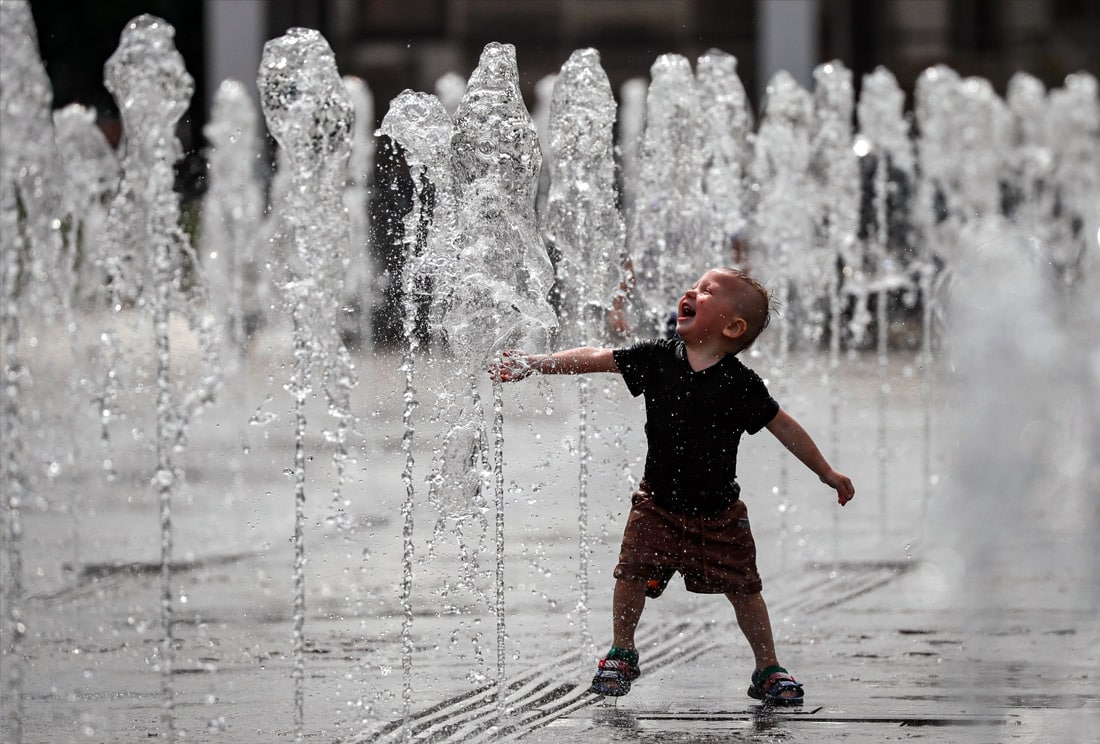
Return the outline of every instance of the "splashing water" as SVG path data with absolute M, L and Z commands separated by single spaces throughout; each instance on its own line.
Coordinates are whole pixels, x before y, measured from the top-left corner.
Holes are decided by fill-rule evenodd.
M 612 314 L 624 284 L 625 226 L 615 202 L 616 193 L 613 142 L 615 104 L 610 85 L 594 49 L 576 50 L 562 67 L 553 90 L 548 128 L 550 187 L 542 230 L 560 255 L 558 270 L 561 303 L 562 343 L 569 346 L 604 344 L 610 337 Z M 578 488 L 579 566 L 578 570 L 579 594 L 577 601 L 582 643 L 587 647 L 593 646 L 588 620 L 589 577 L 588 572 L 588 467 L 591 457 L 588 440 L 591 400 L 590 381 L 585 376 L 579 380 L 579 404 L 578 453 L 580 465 Z
M 24 615 L 23 512 L 30 494 L 30 470 L 24 442 L 28 432 L 28 413 L 24 410 L 23 395 L 30 381 L 19 351 L 22 318 L 27 308 L 42 307 L 32 295 L 40 293 L 41 272 L 36 267 L 54 246 L 48 229 L 49 207 L 50 114 L 52 91 L 37 52 L 37 37 L 27 3 L 0 3 L 0 43 L 4 51 L 4 63 L 0 68 L 0 121 L 5 146 L 0 149 L 0 302 L 0 327 L 3 361 L 2 440 L 4 444 L 0 477 L 3 547 L 0 551 L 0 575 L 4 578 L 3 597 L 4 614 L 0 621 L 0 675 L 7 704 L 5 713 L 15 742 L 23 740 L 24 642 L 27 632 Z M 23 275 L 33 278 L 29 285 L 22 282 Z
M 831 366 L 841 338 L 858 347 L 873 328 L 882 335 L 891 316 L 872 317 L 867 299 L 888 292 L 924 306 L 921 362 L 930 367 L 934 344 L 943 335 L 968 398 L 961 479 L 974 500 L 956 513 L 967 560 L 979 580 L 1000 577 L 1014 562 L 997 558 L 1000 537 L 985 528 L 993 491 L 1016 510 L 1028 508 L 1036 482 L 1067 496 L 1038 519 L 1037 528 L 1068 539 L 1052 556 L 1075 586 L 1093 586 L 1099 568 L 1076 555 L 1100 514 L 1086 497 L 1100 467 L 1097 425 L 1096 288 L 1100 114 L 1094 77 L 1079 74 L 1049 93 L 1027 75 L 1014 78 L 1004 104 L 984 84 L 936 67 L 921 80 L 913 133 L 903 116 L 904 96 L 885 70 L 867 78 L 859 104 L 861 173 L 852 175 L 844 121 L 852 103 L 843 68 L 819 69 L 813 98 L 796 90 L 772 92 L 757 135 L 742 140 L 719 120 L 752 116 L 738 102 L 733 61 L 713 52 L 700 59 L 695 79 L 699 120 L 702 160 L 698 258 L 749 225 L 761 248 L 750 256 L 769 282 L 785 288 L 789 309 L 776 378 L 782 388 L 787 351 L 828 342 Z M 29 390 L 31 360 L 19 359 L 22 326 L 100 302 L 100 276 L 110 277 L 113 321 L 126 324 L 135 311 L 153 315 L 158 351 L 158 440 L 181 444 L 193 394 L 162 406 L 168 359 L 163 306 L 187 315 L 195 301 L 178 278 L 198 265 L 174 230 L 179 214 L 164 182 L 179 148 L 164 117 L 178 114 L 176 85 L 167 97 L 155 86 L 122 96 L 141 110 L 129 112 L 123 188 L 101 230 L 97 213 L 115 184 L 118 165 L 78 108 L 58 113 L 54 128 L 70 179 L 51 169 L 48 87 L 37 60 L 25 2 L 1 2 L 4 63 L 0 224 L 3 246 L 4 438 L 4 699 L 21 702 L 21 651 L 30 641 L 21 608 L 23 518 L 38 483 L 25 461 L 32 411 L 19 393 Z M 395 136 L 417 178 L 416 204 L 404 224 L 409 246 L 406 321 L 423 322 L 454 357 L 462 382 L 442 397 L 438 418 L 449 436 L 430 473 L 428 502 L 461 530 L 488 530 L 488 490 L 496 495 L 496 565 L 480 571 L 477 544 L 463 543 L 459 585 L 495 572 L 493 588 L 476 596 L 496 613 L 498 684 L 504 680 L 503 400 L 497 389 L 488 421 L 475 383 L 486 360 L 511 343 L 537 349 L 554 321 L 542 305 L 550 282 L 531 208 L 539 153 L 516 99 L 499 80 L 516 81 L 510 65 L 488 57 L 482 65 L 496 84 L 473 78 L 465 101 L 453 111 L 467 130 L 457 136 L 445 104 L 434 99 Z M 326 205 L 340 204 L 342 157 L 323 134 L 280 146 L 275 218 L 254 232 L 280 231 L 266 258 L 281 270 L 280 287 L 297 313 L 295 375 L 288 388 L 307 399 L 317 371 L 335 413 L 353 377 L 332 330 L 342 295 L 310 296 L 296 282 L 318 275 L 325 289 L 339 286 L 340 272 L 315 266 L 323 252 L 344 250 L 342 219 Z M 403 654 L 412 659 L 413 416 L 417 401 L 412 361 L 417 337 L 407 324 L 405 455 L 407 580 L 403 587 Z M 566 332 L 600 341 L 607 298 L 568 288 Z M 116 398 L 140 372 L 104 357 L 111 388 L 101 389 L 105 423 L 126 414 Z M 561 252 L 564 286 L 581 232 L 565 220 L 541 225 Z M 1085 403 L 1054 425 L 1049 415 L 1061 401 L 1035 400 L 1052 367 L 1059 373 L 1064 397 Z M 161 56 L 170 44 L 149 42 L 141 64 L 161 81 L 178 77 Z M 867 191 L 859 236 L 847 243 L 853 185 L 861 179 Z M 742 208 L 715 211 L 715 195 L 735 200 L 738 162 L 750 173 Z M 158 461 L 154 490 L 161 497 L 179 484 L 177 468 Z M 172 640 L 171 575 L 161 585 L 164 639 Z M 1037 309 L 1022 332 L 1005 324 L 1022 303 Z M 304 472 L 304 414 L 297 419 L 296 474 Z M 603 227 L 591 227 L 581 248 L 605 249 Z M 852 321 L 839 332 L 836 300 L 852 301 Z M 162 554 L 172 552 L 170 510 L 162 517 Z M 21 723 L 21 707 L 5 705 L 5 734 Z M 560 78 L 561 101 L 580 100 L 597 88 L 574 91 Z M 284 70 L 319 67 L 315 60 L 286 56 Z M 601 203 L 590 205 L 612 232 L 616 215 Z M 304 583 L 304 544 L 297 544 L 296 591 Z M 1027 451 L 1009 461 L 1019 431 L 1031 437 Z M 295 600 L 296 641 L 303 641 L 304 603 Z M 582 176 L 550 179 L 551 191 L 576 186 Z M 171 685 L 166 688 L 165 736 L 172 736 Z M 629 140 L 630 118 L 625 94 L 619 128 Z M 1011 412 L 998 405 L 998 391 L 1022 402 Z M 622 204 L 629 209 L 637 180 L 628 175 Z M 171 650 L 161 647 L 156 670 L 169 671 Z M 616 290 L 602 263 L 596 285 Z M 600 151 L 595 128 L 577 134 Z M 108 333 L 103 341 L 125 352 L 125 341 Z M 822 273 L 840 257 L 842 277 Z M 295 700 L 299 739 L 303 715 L 300 696 Z M 585 484 L 589 456 L 581 454 L 581 483 Z M 1083 601 L 1095 604 L 1096 594 L 1074 590 Z M 414 697 L 409 683 L 403 693 L 407 712 Z M 605 172 L 602 158 L 583 177 Z M 300 680 L 305 666 L 298 653 L 294 670 Z M 468 313 L 490 297 L 481 317 Z M 582 412 L 582 441 L 592 431 Z M 439 131 L 418 131 L 429 119 Z
M 219 381 L 213 335 L 209 319 L 200 317 L 197 308 L 204 299 L 201 279 L 184 282 L 183 272 L 198 272 L 197 260 L 179 226 L 179 199 L 173 192 L 173 163 L 183 154 L 173 131 L 193 91 L 193 82 L 173 44 L 174 28 L 158 17 L 143 14 L 131 21 L 123 31 L 119 45 L 105 65 L 105 84 L 119 105 L 125 128 L 121 186 L 109 210 L 107 231 L 113 253 L 106 259 L 116 313 L 128 302 L 149 313 L 152 319 L 156 362 L 156 467 L 152 482 L 160 507 L 161 551 L 161 621 L 163 634 L 158 659 L 163 700 L 162 735 L 174 740 L 173 665 L 172 504 L 181 476 L 172 456 L 186 443 L 187 428 L 193 416 L 212 401 Z M 171 312 L 182 313 L 197 336 L 203 350 L 206 373 L 190 391 L 172 382 L 169 319 Z
M 413 93 L 401 94 L 381 130 L 400 145 L 413 175 L 414 208 L 404 220 L 405 241 L 409 248 L 406 270 L 406 330 L 412 330 L 421 286 L 431 288 L 433 303 L 428 315 L 429 327 L 452 354 L 451 378 L 468 381 L 461 401 L 444 398 L 440 417 L 446 431 L 429 479 L 429 496 L 441 511 L 441 523 L 448 520 L 484 522 L 483 491 L 489 486 L 494 490 L 496 571 L 492 609 L 497 619 L 497 699 L 503 713 L 505 635 L 503 597 L 504 512 L 503 447 L 503 404 L 498 382 L 494 387 L 492 447 L 476 384 L 490 358 L 509 348 L 544 349 L 557 320 L 547 300 L 554 273 L 536 227 L 534 205 L 541 156 L 535 128 L 520 96 L 514 47 L 492 43 L 485 48 L 452 120 L 441 103 Z M 411 398 L 411 364 L 405 359 L 407 406 Z M 413 546 L 405 544 L 406 566 Z
M 837 61 L 817 66 L 814 71 L 815 87 L 814 94 L 815 116 L 818 123 L 813 143 L 816 154 L 813 171 L 818 184 L 819 203 L 816 207 L 818 242 L 823 245 L 821 274 L 826 284 L 826 301 L 817 303 L 813 311 L 813 321 L 817 327 L 817 341 L 828 330 L 829 429 L 830 452 L 840 452 L 841 404 L 837 372 L 840 362 L 843 279 L 852 274 L 850 267 L 861 264 L 862 254 L 857 234 L 860 210 L 860 185 L 857 160 L 853 148 L 852 122 L 855 105 L 851 72 Z M 832 510 L 834 558 L 839 558 L 841 528 L 839 511 Z
M 599 343 L 608 339 L 608 317 L 623 282 L 625 228 L 616 203 L 613 133 L 615 105 L 610 86 L 594 49 L 575 51 L 561 69 L 552 98 L 549 123 L 551 188 L 541 230 L 561 255 L 558 267 L 561 298 L 562 343 L 572 346 Z
M 618 112 L 619 132 L 618 150 L 622 177 L 622 208 L 625 220 L 629 225 L 633 220 L 637 196 L 636 192 L 639 181 L 639 153 L 642 135 L 645 125 L 645 108 L 648 86 L 648 81 L 643 78 L 631 78 L 623 83 L 620 89 L 620 104 Z
M 696 77 L 700 100 L 700 113 L 703 130 L 703 189 L 709 211 L 710 232 L 708 249 L 714 266 L 725 266 L 742 258 L 731 251 L 747 230 L 751 204 L 751 192 L 747 175 L 751 152 L 750 141 L 753 125 L 753 114 L 745 91 L 737 72 L 737 61 L 734 56 L 718 50 L 710 50 L 697 60 Z
M 354 76 L 344 76 L 343 81 L 355 109 L 351 151 L 348 163 L 348 177 L 343 199 L 348 210 L 350 229 L 350 261 L 344 280 L 340 325 L 346 344 L 355 348 L 373 348 L 370 312 L 376 299 L 376 278 L 370 254 L 370 231 L 369 206 L 374 168 L 374 142 L 372 136 L 375 116 L 373 95 L 366 81 Z
M 257 173 L 259 151 L 257 111 L 246 86 L 234 80 L 226 80 L 221 83 L 215 95 L 210 121 L 203 129 L 208 141 L 209 187 L 204 200 L 200 248 L 205 270 L 210 282 L 210 295 L 218 305 L 219 316 L 227 320 L 222 333 L 228 357 L 238 360 L 246 353 L 249 336 L 263 323 L 265 292 L 260 276 L 258 236 L 264 208 L 262 186 Z
M 652 67 L 646 107 L 646 122 L 639 155 L 639 180 L 635 193 L 635 211 L 628 227 L 628 249 L 644 304 L 645 322 L 651 323 L 658 333 L 663 332 L 665 319 L 683 289 L 691 285 L 701 272 L 699 267 L 710 263 L 710 257 L 698 254 L 709 232 L 706 222 L 706 207 L 702 192 L 703 152 L 697 86 L 688 60 L 680 55 L 667 54 L 659 57 Z
M 286 245 L 287 262 L 279 280 L 294 326 L 294 375 L 286 387 L 295 400 L 294 642 L 295 733 L 298 740 L 304 735 L 305 511 L 306 420 L 305 405 L 313 382 L 319 375 L 330 413 L 338 422 L 334 440 L 339 492 L 346 455 L 345 435 L 350 417 L 349 391 L 355 383 L 353 366 L 336 327 L 349 235 L 343 196 L 354 110 L 346 89 L 337 72 L 334 55 L 324 38 L 314 30 L 296 28 L 265 44 L 258 79 L 264 113 L 272 133 L 281 148 L 289 186 L 283 194 L 277 238 Z
M 448 342 L 456 354 L 468 358 L 479 371 L 493 355 L 510 348 L 545 349 L 558 322 L 547 299 L 555 275 L 535 225 L 534 201 L 541 158 L 535 128 L 520 96 L 514 47 L 493 43 L 486 47 L 454 117 L 453 153 L 458 200 L 458 217 L 455 244 L 463 280 L 444 301 L 444 324 L 448 331 Z
M 908 289 L 908 277 L 916 260 L 909 249 L 906 230 L 897 228 L 894 216 L 897 196 L 909 188 L 913 171 L 913 157 L 903 110 L 904 97 L 891 73 L 881 68 L 865 78 L 865 84 L 874 95 L 862 97 L 857 110 L 860 127 L 860 153 L 873 158 L 872 199 L 873 221 L 866 244 L 866 257 L 872 279 L 866 282 L 861 275 L 853 284 L 858 308 L 852 324 L 855 333 L 862 337 L 871 321 L 870 314 L 865 312 L 867 296 L 874 295 L 879 378 L 877 402 L 878 421 L 876 454 L 877 458 L 880 529 L 886 530 L 886 505 L 890 491 L 887 464 L 889 457 L 888 445 L 889 385 L 888 381 L 889 305 L 895 292 Z
M 415 499 L 413 445 L 414 434 L 413 415 L 417 405 L 415 387 L 415 353 L 419 345 L 417 328 L 423 296 L 436 279 L 438 287 L 455 278 L 446 251 L 440 243 L 448 222 L 453 219 L 453 189 L 450 182 L 449 149 L 452 127 L 450 119 L 441 102 L 433 96 L 405 91 L 392 102 L 380 129 L 401 148 L 413 182 L 413 205 L 403 222 L 406 249 L 402 292 L 404 307 L 402 330 L 405 343 L 402 367 L 405 377 L 402 449 L 406 459 L 401 478 L 405 487 L 405 498 L 402 504 L 403 544 L 401 603 L 403 613 L 402 632 L 402 715 L 407 741 L 412 737 L 409 722 L 413 694 L 412 683 L 413 643 L 412 639 L 413 609 L 412 605 L 414 544 L 413 538 Z
M 56 140 L 60 159 L 64 163 L 66 177 L 62 194 L 62 208 L 68 227 L 64 249 L 65 275 L 58 280 L 67 283 L 63 302 L 67 308 L 80 308 L 102 302 L 102 267 L 106 248 L 103 244 L 103 234 L 110 198 L 119 182 L 119 161 L 102 132 L 95 124 L 96 112 L 78 104 L 71 104 L 54 112 L 53 117 Z
M 753 233 L 758 236 L 760 262 L 754 261 L 754 272 L 769 281 L 778 281 L 778 306 L 785 311 L 779 315 L 778 346 L 771 376 L 774 393 L 779 397 L 786 391 L 787 365 L 807 300 L 811 295 L 816 261 L 805 260 L 804 251 L 813 250 L 814 227 L 812 217 L 803 206 L 813 200 L 812 186 L 808 177 L 811 156 L 809 130 L 812 119 L 812 101 L 808 92 L 787 73 L 779 72 L 768 85 L 750 171 L 759 199 L 754 217 Z M 778 497 L 781 517 L 785 520 L 788 510 L 788 464 L 783 458 L 780 462 L 775 491 Z
M 553 280 L 553 269 L 537 229 L 534 208 L 541 157 L 536 130 L 520 96 L 514 46 L 492 43 L 486 46 L 455 114 L 452 144 L 458 200 L 455 246 L 463 282 L 445 302 L 444 319 L 452 349 L 480 372 L 492 356 L 512 347 L 535 351 L 545 349 L 558 322 L 547 300 Z M 493 396 L 495 543 L 497 559 L 495 611 L 497 619 L 497 690 L 499 714 L 504 715 L 505 626 L 503 562 L 504 546 L 503 407 L 500 382 L 493 382 Z
M 78 104 L 71 104 L 54 112 L 53 118 L 58 154 L 65 167 L 62 201 L 63 249 L 56 283 L 61 294 L 60 301 L 65 326 L 69 331 L 72 364 L 70 369 L 67 399 L 75 402 L 96 397 L 91 381 L 101 372 L 95 343 L 85 343 L 85 315 L 89 310 L 99 314 L 104 310 L 104 277 L 102 269 L 106 252 L 103 233 L 110 199 L 119 182 L 119 162 L 101 130 L 95 124 L 95 112 Z M 78 488 L 69 488 L 71 568 L 80 565 L 80 549 Z M 69 454 L 54 461 L 69 465 L 82 461 L 82 439 L 76 426 L 69 428 Z M 85 405 L 77 405 L 77 413 L 90 414 L 91 410 Z M 99 334 L 92 332 L 87 336 L 94 338 Z M 59 467 L 55 478 L 63 473 Z

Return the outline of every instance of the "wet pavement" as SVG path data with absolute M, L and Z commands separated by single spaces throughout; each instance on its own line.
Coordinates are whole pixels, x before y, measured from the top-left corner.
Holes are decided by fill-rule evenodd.
M 463 542 L 424 500 L 421 478 L 430 459 L 432 394 L 447 370 L 422 370 L 411 629 L 411 684 L 402 667 L 402 469 L 399 374 L 393 356 L 366 360 L 356 403 L 363 422 L 345 492 L 349 505 L 332 504 L 322 411 L 314 412 L 309 509 L 303 739 L 308 741 L 569 742 L 769 742 L 774 741 L 1089 742 L 1100 728 L 1100 637 L 1095 590 L 1079 585 L 1073 562 L 1043 561 L 1053 542 L 1096 550 L 1085 521 L 1047 501 L 1021 517 L 1048 529 L 1017 529 L 991 511 L 985 563 L 975 563 L 960 539 L 946 456 L 955 444 L 944 397 L 927 406 L 911 356 L 892 359 L 886 442 L 879 441 L 879 377 L 874 361 L 852 361 L 836 386 L 808 362 L 772 388 L 857 486 L 857 499 L 844 509 L 765 433 L 743 441 L 740 476 L 753 523 L 780 659 L 807 687 L 802 711 L 765 712 L 745 695 L 752 660 L 724 598 L 688 595 L 677 581 L 644 611 L 639 636 L 643 674 L 629 695 L 612 701 L 585 691 L 610 632 L 610 578 L 632 483 L 640 469 L 641 408 L 611 376 L 596 386 L 588 509 L 586 575 L 579 551 L 576 380 L 535 380 L 505 388 L 505 622 L 504 657 L 498 656 L 493 537 L 469 517 Z M 294 740 L 292 561 L 293 505 L 289 400 L 263 357 L 256 359 L 195 426 L 182 458 L 188 483 L 173 509 L 175 629 L 173 735 L 181 741 L 244 743 Z M 23 545 L 27 598 L 22 714 L 24 743 L 143 742 L 164 734 L 162 677 L 158 666 L 160 578 L 157 507 L 147 488 L 150 421 L 136 407 L 110 446 L 117 481 L 103 480 L 94 420 L 70 414 L 84 466 L 71 468 L 54 482 L 50 503 L 25 512 Z M 930 421 L 935 486 L 926 490 L 921 454 Z M 66 419 L 64 408 L 43 406 L 45 428 Z M 260 407 L 279 415 L 266 425 L 247 424 Z M 501 658 L 508 692 L 502 702 L 494 693 Z M 12 699 L 5 689 L 5 733 L 10 736 Z M 831 402 L 842 412 L 843 428 L 830 426 Z

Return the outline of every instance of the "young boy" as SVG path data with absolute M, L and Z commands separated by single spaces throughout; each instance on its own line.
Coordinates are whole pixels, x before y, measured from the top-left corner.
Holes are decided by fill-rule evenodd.
M 736 359 L 770 322 L 770 296 L 761 285 L 737 269 L 709 269 L 679 300 L 675 339 L 640 342 L 626 349 L 578 348 L 547 355 L 506 354 L 488 370 L 494 379 L 514 382 L 533 374 L 621 373 L 632 395 L 645 395 L 648 449 L 643 478 L 635 494 L 622 542 L 613 597 L 613 646 L 599 665 L 590 690 L 603 695 L 624 696 L 640 673 L 634 634 L 647 597 L 659 597 L 674 573 L 681 572 L 689 592 L 726 594 L 756 660 L 748 695 L 772 705 L 800 705 L 803 698 L 803 688 L 777 661 L 770 622 L 755 561 L 755 546 L 736 479 L 736 459 L 740 435 L 766 429 L 833 490 L 842 506 L 855 496 L 851 479 L 833 469 L 805 430 L 773 400 L 761 378 Z

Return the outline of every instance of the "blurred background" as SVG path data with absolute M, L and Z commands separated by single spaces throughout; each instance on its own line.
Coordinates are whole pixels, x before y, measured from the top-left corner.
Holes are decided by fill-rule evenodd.
M 141 13 L 157 15 L 175 26 L 176 43 L 195 82 L 195 94 L 177 132 L 186 154 L 177 165 L 177 187 L 185 211 L 195 211 L 207 187 L 206 143 L 203 132 L 218 85 L 231 78 L 250 86 L 258 103 L 255 83 L 264 43 L 297 26 L 318 29 L 332 46 L 340 74 L 364 79 L 374 99 L 374 128 L 385 116 L 390 101 L 405 89 L 439 93 L 438 82 L 449 73 L 464 81 L 475 67 L 484 45 L 495 40 L 516 46 L 521 88 L 529 110 L 535 112 L 539 82 L 556 73 L 576 48 L 595 47 L 617 97 L 628 80 L 646 79 L 657 56 L 672 51 L 693 61 L 711 47 L 736 56 L 739 74 L 757 114 L 769 80 L 782 69 L 812 91 L 812 70 L 820 63 L 839 59 L 853 73 L 857 96 L 864 76 L 882 65 L 893 73 L 912 107 L 912 90 L 923 69 L 942 63 L 963 76 L 983 76 L 1003 96 L 1010 77 L 1019 70 L 1032 74 L 1050 89 L 1062 85 L 1067 74 L 1084 71 L 1100 77 L 1100 0 L 108 0 L 30 0 L 42 56 L 53 87 L 55 109 L 75 102 L 96 110 L 99 125 L 113 145 L 122 133 L 116 103 L 103 85 L 103 67 L 127 22 Z M 390 201 L 407 199 L 406 188 L 370 196 L 371 254 L 385 277 L 399 271 L 400 253 L 393 237 L 386 233 L 387 215 L 404 213 Z M 374 161 L 374 183 L 402 183 L 389 151 L 383 146 Z M 397 333 L 393 312 L 375 311 L 376 340 L 386 341 Z M 392 281 L 383 289 L 388 307 L 397 301 Z M 276 147 L 266 138 L 266 159 L 269 166 Z
M 41 51 L 54 91 L 54 107 L 76 102 L 96 108 L 108 137 L 118 138 L 116 105 L 102 84 L 102 66 L 116 47 L 124 24 L 144 12 L 163 17 L 176 28 L 176 42 L 196 83 L 196 93 L 179 132 L 185 148 L 197 156 L 202 152 L 202 131 L 217 84 L 230 77 L 254 86 L 264 42 L 297 25 L 319 30 L 332 45 L 341 74 L 363 77 L 374 94 L 378 122 L 384 116 L 389 101 L 405 88 L 433 92 L 436 81 L 449 71 L 468 76 L 485 44 L 495 40 L 516 46 L 523 92 L 530 109 L 539 79 L 556 72 L 575 48 L 596 47 L 615 92 L 629 78 L 646 77 L 657 55 L 673 51 L 693 59 L 712 47 L 734 55 L 750 100 L 760 104 L 768 78 L 784 68 L 806 87 L 812 87 L 811 70 L 822 61 L 841 60 L 853 73 L 857 88 L 863 75 L 885 65 L 909 94 L 922 69 L 946 63 L 961 75 L 986 77 L 1001 94 L 1015 71 L 1027 71 L 1050 87 L 1060 85 L 1068 73 L 1083 71 L 1100 75 L 1100 0 L 308 0 L 31 0 Z

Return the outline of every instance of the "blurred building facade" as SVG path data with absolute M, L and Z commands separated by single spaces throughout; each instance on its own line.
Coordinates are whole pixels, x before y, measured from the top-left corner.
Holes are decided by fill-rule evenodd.
M 320 29 L 330 41 L 342 69 L 364 77 L 375 91 L 381 108 L 404 87 L 431 91 L 435 80 L 448 70 L 468 75 L 484 45 L 492 40 L 515 44 L 525 93 L 529 100 L 540 77 L 554 73 L 575 48 L 595 47 L 615 89 L 629 77 L 645 76 L 658 55 L 672 51 L 693 59 L 712 47 L 735 55 L 750 98 L 759 103 L 768 78 L 782 67 L 808 86 L 813 65 L 837 58 L 855 72 L 856 81 L 879 65 L 887 66 L 909 92 L 923 68 L 946 63 L 962 75 L 987 77 L 1000 92 L 1015 71 L 1026 70 L 1051 86 L 1060 84 L 1067 74 L 1082 70 L 1100 73 L 1100 3 L 1096 0 L 401 0 L 394 2 L 355 0 L 267 0 L 265 18 L 269 37 L 297 24 Z
M 177 27 L 176 41 L 196 82 L 195 101 L 182 134 L 186 146 L 201 136 L 201 125 L 218 82 L 229 77 L 254 85 L 263 43 L 297 25 L 319 29 L 333 47 L 341 73 L 361 76 L 373 90 L 379 119 L 390 100 L 405 88 L 432 92 L 436 79 L 449 71 L 468 76 L 486 42 L 499 41 L 516 45 L 524 95 L 531 104 L 538 80 L 557 71 L 575 48 L 596 47 L 615 91 L 630 77 L 647 77 L 650 66 L 661 53 L 675 52 L 693 59 L 713 47 L 737 56 L 739 71 L 752 101 L 760 103 L 768 77 L 782 67 L 808 86 L 813 65 L 837 59 L 854 71 L 856 83 L 880 64 L 890 69 L 909 93 L 922 69 L 946 63 L 962 75 L 985 76 L 1001 93 L 1013 72 L 1025 70 L 1051 86 L 1059 85 L 1067 74 L 1084 70 L 1100 76 L 1100 0 L 308 0 L 31 0 L 47 69 L 54 83 L 56 107 L 75 101 L 93 106 L 109 117 L 113 104 L 102 85 L 102 65 L 116 46 L 123 24 L 141 12 L 159 15 Z

